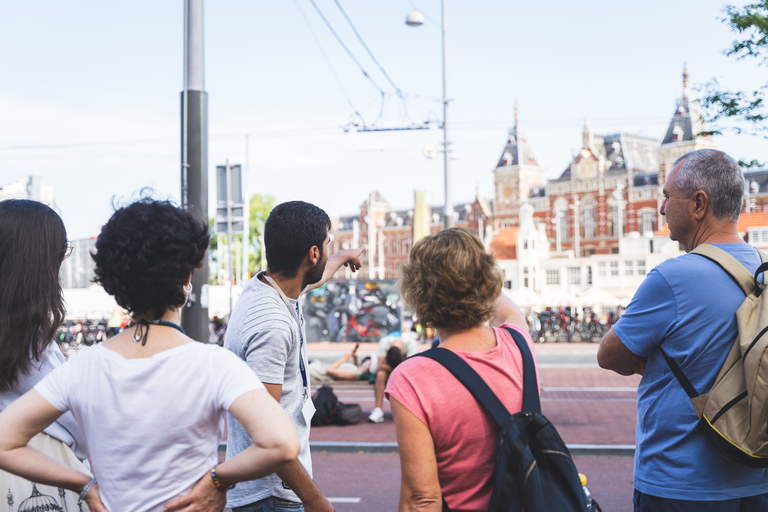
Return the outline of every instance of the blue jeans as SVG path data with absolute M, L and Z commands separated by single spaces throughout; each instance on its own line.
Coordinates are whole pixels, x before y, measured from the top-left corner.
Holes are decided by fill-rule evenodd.
M 768 493 L 750 497 L 720 501 L 697 501 L 662 498 L 645 494 L 634 489 L 634 512 L 752 512 L 768 510 Z
M 244 506 L 232 508 L 232 512 L 304 512 L 303 503 L 293 502 L 273 497 L 269 497 L 262 500 Z

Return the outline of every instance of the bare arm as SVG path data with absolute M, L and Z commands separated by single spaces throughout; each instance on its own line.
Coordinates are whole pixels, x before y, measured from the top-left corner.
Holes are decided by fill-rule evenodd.
M 343 266 L 349 266 L 353 273 L 362 267 L 362 263 L 359 258 L 365 249 L 365 245 L 357 248 L 344 250 L 338 252 L 332 255 L 328 258 L 324 272 L 321 280 L 307 287 L 304 291 L 306 292 L 317 288 L 321 286 L 334 276 L 337 271 Z
M 251 437 L 253 444 L 238 455 L 216 466 L 216 474 L 222 488 L 216 489 L 210 471 L 204 475 L 188 494 L 172 501 L 165 506 L 166 511 L 179 510 L 184 508 L 185 512 L 200 511 L 219 511 L 224 508 L 226 501 L 226 488 L 239 482 L 262 478 L 278 470 L 297 458 L 300 447 L 299 440 L 288 416 L 265 390 L 253 390 L 242 395 L 232 403 L 229 411 L 243 426 Z
M 27 446 L 30 440 L 58 418 L 62 413 L 55 408 L 41 395 L 33 389 L 16 400 L 0 414 L 0 468 L 14 474 L 35 482 L 62 488 L 78 493 L 90 482 L 91 476 L 61 464 L 35 449 Z M 93 511 L 106 511 L 99 498 L 98 489 L 95 485 L 86 496 L 86 502 Z
M 426 512 L 442 512 L 442 496 L 437 473 L 437 464 L 432 436 L 425 424 L 421 421 L 396 400 L 390 396 L 390 403 L 396 427 L 396 433 L 401 465 L 401 484 L 399 506 L 399 512 L 421 511 Z
M 642 375 L 645 369 L 645 362 L 647 358 L 640 357 L 632 353 L 623 343 L 614 332 L 612 328 L 603 336 L 598 349 L 597 358 L 599 366 L 603 368 L 608 369 L 625 376 L 632 375 L 636 373 Z
M 306 512 L 323 511 L 333 511 L 335 510 L 325 497 L 298 460 L 293 460 L 276 472 L 279 477 L 294 491 L 302 502 Z M 282 385 L 264 383 L 267 390 L 274 400 L 279 403 L 282 391 Z
M 358 372 L 354 370 L 345 368 L 346 369 L 339 369 L 340 365 L 347 361 L 352 357 L 356 358 L 352 353 L 348 353 L 328 367 L 326 371 L 327 375 L 336 380 L 354 380 L 358 377 Z M 358 366 L 356 362 L 354 366 Z
M 382 356 L 377 356 L 378 361 L 377 372 L 382 371 L 386 372 L 388 376 L 392 371 L 393 369 L 391 368 L 387 362 L 386 357 Z
M 524 316 L 516 304 L 502 292 L 496 300 L 494 304 L 494 311 L 492 321 L 495 326 L 500 326 L 504 324 L 515 325 L 527 331 L 528 326 Z

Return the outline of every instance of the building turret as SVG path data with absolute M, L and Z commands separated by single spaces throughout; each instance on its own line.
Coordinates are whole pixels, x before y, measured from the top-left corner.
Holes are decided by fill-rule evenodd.
M 665 183 L 667 174 L 671 171 L 675 161 L 682 156 L 695 150 L 707 148 L 716 148 L 710 136 L 703 134 L 706 128 L 700 116 L 697 106 L 697 100 L 691 97 L 687 67 L 685 65 L 683 73 L 683 87 L 682 96 L 677 102 L 675 111 L 670 121 L 666 133 L 658 150 L 658 159 L 660 163 L 660 169 L 658 179 L 659 197 L 662 197 L 662 190 Z M 662 227 L 664 218 L 660 217 L 658 229 Z
M 495 201 L 496 218 L 498 222 L 495 228 L 517 225 L 519 220 L 517 213 L 520 206 L 529 196 L 530 189 L 543 185 L 543 172 L 538 163 L 520 125 L 519 118 L 519 109 L 516 101 L 514 115 L 514 127 L 510 129 L 506 144 L 494 171 Z

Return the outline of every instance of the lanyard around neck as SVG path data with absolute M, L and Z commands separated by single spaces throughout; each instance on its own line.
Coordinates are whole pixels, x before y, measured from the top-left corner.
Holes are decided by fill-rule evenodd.
M 267 281 L 278 293 L 292 316 L 293 318 L 294 312 L 300 336 L 300 348 L 299 353 L 300 373 L 301 373 L 304 390 L 306 395 L 308 391 L 308 381 L 303 356 L 302 354 L 303 350 L 304 341 L 298 298 L 296 303 L 295 310 L 287 296 L 284 293 L 278 284 L 269 276 L 263 272 L 259 275 L 264 277 Z

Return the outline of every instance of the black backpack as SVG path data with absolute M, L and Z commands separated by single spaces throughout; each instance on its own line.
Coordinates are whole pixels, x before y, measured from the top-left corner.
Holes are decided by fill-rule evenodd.
M 331 386 L 327 385 L 323 385 L 311 396 L 316 410 L 311 421 L 311 426 L 340 425 L 358 424 L 362 417 L 362 408 L 357 404 L 348 404 L 339 402 Z
M 521 413 L 511 414 L 477 373 L 455 353 L 443 348 L 430 349 L 417 355 L 431 358 L 444 366 L 464 385 L 501 428 L 495 452 L 494 485 L 488 508 L 489 512 L 587 512 L 586 498 L 578 473 L 568 450 L 555 428 L 541 413 L 536 373 L 532 355 L 524 338 L 515 330 L 505 329 L 511 334 L 521 353 L 523 361 L 523 405 Z M 449 510 L 444 500 L 444 510 Z
M 313 403 L 316 410 L 311 420 L 311 426 L 322 426 L 332 424 L 333 412 L 338 404 L 338 400 L 331 386 L 327 385 L 321 385 L 312 396 Z

